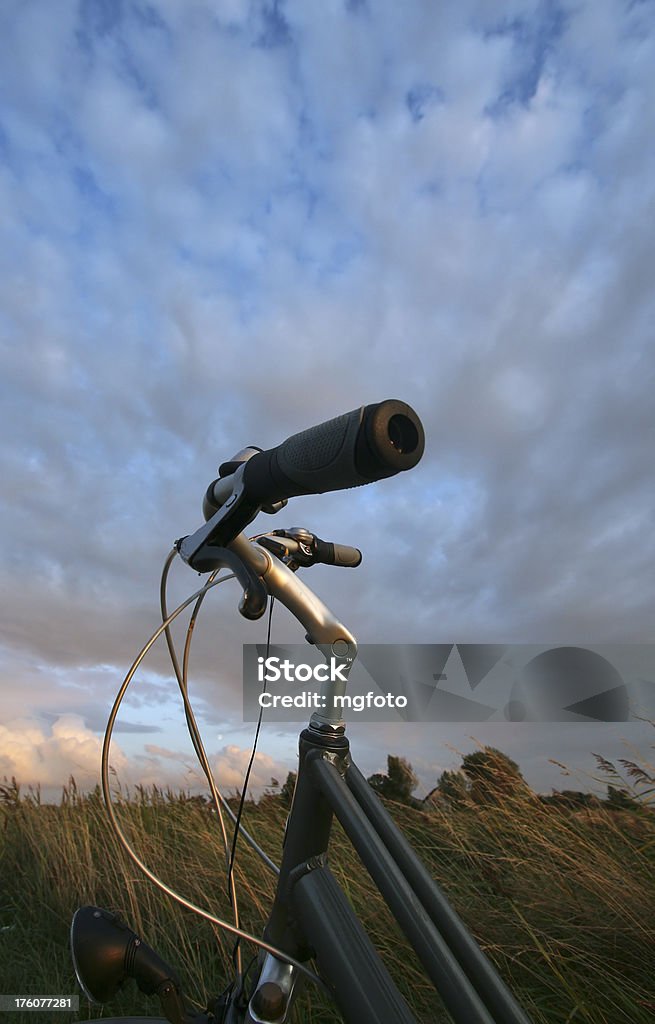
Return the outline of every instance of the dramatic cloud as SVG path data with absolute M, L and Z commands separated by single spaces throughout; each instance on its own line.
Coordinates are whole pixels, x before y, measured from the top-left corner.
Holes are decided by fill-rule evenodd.
M 42 785 L 46 790 L 68 781 L 72 774 L 81 789 L 92 788 L 99 780 L 99 770 L 102 742 L 95 733 L 85 727 L 83 719 L 77 715 L 63 715 L 54 723 L 49 734 L 34 722 L 17 720 L 6 725 L 0 725 L 0 775 L 10 778 L 14 776 L 21 785 L 30 786 Z M 114 748 L 110 762 L 117 772 L 125 767 L 127 759 L 119 748 Z
M 43 799 L 57 799 L 61 796 L 61 787 L 72 775 L 79 790 L 87 791 L 100 783 L 102 741 L 85 723 L 81 715 L 70 714 L 61 716 L 45 731 L 36 720 L 16 720 L 0 726 L 0 778 L 15 779 L 25 788 L 40 788 Z M 146 754 L 137 754 L 131 760 L 115 741 L 110 750 L 111 786 L 118 777 L 121 787 L 131 789 L 137 784 L 207 793 L 208 785 L 200 769 L 188 753 L 145 743 Z M 208 758 L 216 784 L 227 795 L 240 792 L 251 752 L 229 743 L 215 753 L 208 749 Z M 289 768 L 263 752 L 257 752 L 249 780 L 249 791 L 258 796 L 275 779 L 283 783 Z
M 426 427 L 426 454 L 413 474 L 354 492 L 298 500 L 267 526 L 307 524 L 321 536 L 361 546 L 365 562 L 356 573 L 316 569 L 315 587 L 361 640 L 578 643 L 648 641 L 652 633 L 653 491 L 653 215 L 655 204 L 655 20 L 651 3 L 524 1 L 446 5 L 330 3 L 318 14 L 303 2 L 64 2 L 7 4 L 0 14 L 0 325 L 3 423 L 3 719 L 38 721 L 4 757 L 35 778 L 34 748 L 64 740 L 43 730 L 78 713 L 96 737 L 129 662 L 157 626 L 158 573 L 173 540 L 199 526 L 201 497 L 218 464 L 247 443 L 270 447 L 291 433 L 364 403 L 397 396 L 417 407 Z M 230 583 L 209 601 L 190 663 L 201 720 L 226 734 L 240 724 L 240 643 L 264 640 L 265 627 L 236 620 L 236 594 Z M 175 728 L 157 719 L 157 708 L 176 692 L 159 647 L 134 685 L 123 729 L 162 727 L 161 749 L 175 749 Z M 417 731 L 411 742 L 399 731 L 397 742 L 431 764 L 443 737 Z M 197 584 L 197 577 L 181 567 L 173 573 L 171 607 Z M 275 617 L 280 642 L 300 639 L 282 613 Z M 559 732 L 543 729 L 551 755 L 558 757 Z M 272 732 L 262 740 L 280 760 L 282 739 Z

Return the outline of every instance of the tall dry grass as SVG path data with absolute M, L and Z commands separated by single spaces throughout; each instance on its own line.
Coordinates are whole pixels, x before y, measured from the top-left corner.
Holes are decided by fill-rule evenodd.
M 496 804 L 419 810 L 396 804 L 389 805 L 398 823 L 463 918 L 537 1024 L 651 1024 L 655 1017 L 655 816 L 650 811 L 572 810 L 544 804 L 526 788 Z M 111 830 L 100 793 L 82 796 L 71 778 L 59 806 L 41 804 L 36 794 L 5 787 L 0 820 L 0 992 L 67 995 L 78 992 L 68 949 L 69 923 L 77 906 L 90 903 L 118 910 L 178 971 L 198 1009 L 226 986 L 233 940 L 164 895 L 134 867 Z M 153 789 L 118 796 L 117 813 L 137 852 L 158 876 L 193 902 L 229 919 L 222 844 L 215 817 L 187 794 Z M 449 1021 L 338 825 L 334 828 L 329 862 L 421 1022 Z M 236 869 L 243 927 L 260 934 L 273 896 L 275 879 L 244 843 L 239 845 Z M 273 859 L 279 862 L 286 808 L 276 796 L 246 806 L 245 824 Z M 57 1021 L 87 1020 L 124 1013 L 159 1013 L 158 1001 L 142 996 L 131 982 L 102 1014 L 81 998 L 79 1015 L 57 1014 Z M 313 993 L 300 1001 L 295 1019 L 316 1024 L 340 1019 Z M 31 1024 L 34 1015 L 16 1014 L 10 1024 Z

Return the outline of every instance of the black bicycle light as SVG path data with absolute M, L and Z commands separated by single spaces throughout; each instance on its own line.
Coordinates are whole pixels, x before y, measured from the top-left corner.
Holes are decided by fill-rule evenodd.
M 107 910 L 92 906 L 78 908 L 73 918 L 70 936 L 73 963 L 78 981 L 87 998 L 97 1004 L 106 1003 L 116 994 L 127 978 L 133 978 L 142 992 L 148 995 L 156 993 L 162 998 L 179 993 L 180 987 L 176 974 L 119 916 Z

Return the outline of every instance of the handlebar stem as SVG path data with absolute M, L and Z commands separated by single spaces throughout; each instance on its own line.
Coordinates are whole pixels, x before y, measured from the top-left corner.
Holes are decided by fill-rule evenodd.
M 319 649 L 328 663 L 332 658 L 347 679 L 357 654 L 357 642 L 352 633 L 335 616 L 310 588 L 282 562 L 272 556 L 266 549 L 248 540 L 244 534 L 239 534 L 227 547 L 260 576 L 269 594 L 279 600 L 305 628 L 307 641 Z M 335 697 L 344 695 L 347 681 L 338 679 L 327 679 L 322 685 L 321 695 L 324 708 L 313 713 L 310 725 L 322 730 L 339 730 L 345 728 L 345 722 L 335 706 Z

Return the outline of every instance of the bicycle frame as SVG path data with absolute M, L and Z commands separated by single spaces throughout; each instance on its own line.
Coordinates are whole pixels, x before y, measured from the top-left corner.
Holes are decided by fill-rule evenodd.
M 264 932 L 265 941 L 299 962 L 315 957 L 320 974 L 347 1024 L 416 1024 L 416 1020 L 330 870 L 326 860 L 332 823 L 335 815 L 456 1024 L 531 1024 L 528 1018 L 394 822 L 385 807 L 351 759 L 345 724 L 335 711 L 334 695 L 344 691 L 345 682 L 324 682 L 325 710 L 315 712 L 299 739 L 299 769 L 284 840 L 283 853 L 274 904 Z M 241 533 L 228 546 L 230 568 L 237 558 L 248 571 L 241 582 L 258 577 L 270 596 L 283 603 L 306 629 L 308 641 L 342 665 L 346 678 L 358 651 L 355 638 L 285 563 Z M 298 989 L 299 969 L 266 952 L 245 1018 L 234 999 L 223 1015 L 224 1024 L 286 1024 Z M 120 1018 L 125 1023 L 154 1018 Z
M 347 1024 L 382 1024 L 391 1020 L 404 1024 L 416 1021 L 328 868 L 326 856 L 333 814 L 339 821 L 457 1024 L 527 1024 L 527 1017 L 452 908 L 359 770 L 350 759 L 348 741 L 344 735 L 321 735 L 307 728 L 300 735 L 300 764 L 274 906 L 264 938 L 300 960 L 315 952 L 321 977 L 326 981 Z
M 327 711 L 314 713 L 299 742 L 299 769 L 285 840 L 275 902 L 263 937 L 300 961 L 315 952 L 322 979 L 327 982 L 347 1024 L 409 1024 L 415 1020 L 326 863 L 333 814 L 340 823 L 457 1024 L 529 1024 L 527 1016 L 441 892 L 351 758 L 343 721 L 332 712 L 334 692 L 343 692 L 344 683 L 323 683 Z M 348 673 L 356 656 L 355 638 L 288 567 L 240 535 L 229 548 L 261 576 L 270 594 L 283 602 L 307 630 L 307 639 L 323 651 L 326 658 L 336 656 Z M 294 969 L 278 970 L 279 962 L 268 953 L 257 987 L 274 978 L 287 997 L 292 995 Z M 253 1011 L 258 999 L 255 991 L 250 1010 L 252 1021 L 284 1021 L 288 1015 L 266 1018 Z

